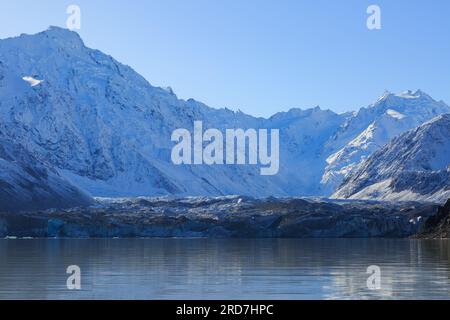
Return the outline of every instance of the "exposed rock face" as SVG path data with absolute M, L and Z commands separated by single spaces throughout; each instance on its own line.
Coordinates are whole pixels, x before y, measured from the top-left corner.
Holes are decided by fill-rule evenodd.
M 114 200 L 102 200 L 96 205 L 86 209 L 56 210 L 16 215 L 0 215 L 0 237 L 8 236 L 55 237 L 172 237 L 249 238 L 324 238 L 357 237 L 391 237 L 395 238 L 408 237 L 419 232 L 424 222 L 428 217 L 436 212 L 437 206 L 428 204 L 410 203 L 396 204 L 392 203 L 360 202 L 333 203 L 298 199 L 273 199 L 259 200 L 241 197 L 223 197 L 219 198 L 192 198 L 176 200 L 147 198 Z
M 418 235 L 419 238 L 444 239 L 450 239 L 450 198 L 444 206 L 439 208 L 437 214 L 429 218 L 426 222 L 424 226 L 423 232 Z

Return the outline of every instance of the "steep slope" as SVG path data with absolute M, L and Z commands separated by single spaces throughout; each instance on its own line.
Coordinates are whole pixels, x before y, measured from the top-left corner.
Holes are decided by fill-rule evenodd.
M 305 111 L 295 110 L 276 116 L 272 119 L 261 119 L 225 109 L 213 109 L 193 100 L 184 101 L 177 98 L 171 90 L 154 87 L 130 68 L 119 63 L 112 58 L 98 51 L 86 48 L 77 33 L 54 27 L 36 35 L 23 35 L 19 37 L 0 41 L 0 60 L 9 70 L 13 81 L 2 81 L 0 109 L 1 124 L 9 135 L 35 153 L 39 154 L 60 169 L 61 173 L 75 184 L 96 196 L 174 195 L 206 195 L 239 194 L 258 196 L 298 194 L 316 194 L 325 162 L 325 157 L 319 149 L 346 118 L 333 112 L 314 109 Z M 180 127 L 192 130 L 194 120 L 203 120 L 205 128 L 217 128 L 222 130 L 228 128 L 278 128 L 282 130 L 280 156 L 282 164 L 278 176 L 265 177 L 259 175 L 259 168 L 250 166 L 174 166 L 169 156 L 173 145 L 170 139 L 172 131 Z M 33 86 L 27 81 L 21 81 L 25 77 L 41 81 Z M 10 88 L 13 83 L 26 87 L 20 91 Z M 302 170 L 302 166 L 315 169 Z
M 450 197 L 450 115 L 446 114 L 437 117 L 413 130 L 406 132 L 376 152 L 360 165 L 358 169 L 347 178 L 332 197 L 337 198 L 397 200 L 426 200 L 444 202 Z
M 367 108 L 363 108 L 342 127 L 329 143 L 327 152 L 333 153 L 327 159 L 327 166 L 321 181 L 327 193 L 336 189 L 348 175 L 356 169 L 360 163 L 395 137 L 432 119 L 441 114 L 450 113 L 450 109 L 445 103 L 436 101 L 424 92 L 419 90 L 415 92 L 408 91 L 400 94 L 387 93 L 376 102 Z
M 9 141 L 0 135 L 0 212 L 15 212 L 25 210 L 36 210 L 52 208 L 66 208 L 89 205 L 93 201 L 90 197 L 60 177 L 54 170 L 38 160 L 21 147 Z

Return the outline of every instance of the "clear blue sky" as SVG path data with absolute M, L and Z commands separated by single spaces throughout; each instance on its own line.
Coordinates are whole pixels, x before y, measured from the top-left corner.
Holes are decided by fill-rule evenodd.
M 0 2 L 0 38 L 42 31 L 50 25 L 65 26 L 67 17 L 66 9 L 69 4 L 78 4 L 82 11 L 82 27 L 79 32 L 87 45 L 112 55 L 118 60 L 133 67 L 155 86 L 171 86 L 180 98 L 194 98 L 214 107 L 228 107 L 252 114 L 265 116 L 294 107 L 308 108 L 318 105 L 338 112 L 357 109 L 372 102 L 387 89 L 394 92 L 420 88 L 437 98 L 450 103 L 450 1 L 446 0 L 341 0 L 244 0 L 99 0 L 39 0 L 13 0 Z M 371 4 L 380 5 L 382 12 L 382 30 L 371 31 L 366 28 L 366 9 Z

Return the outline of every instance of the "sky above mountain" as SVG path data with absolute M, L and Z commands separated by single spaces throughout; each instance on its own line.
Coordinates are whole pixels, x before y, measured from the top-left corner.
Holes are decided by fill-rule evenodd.
M 280 1 L 196 0 L 186 1 L 176 0 L 150 1 L 136 0 L 131 2 L 98 0 L 94 1 L 79 0 L 73 1 L 47 0 L 37 1 L 17 0 L 0 3 L 0 38 L 16 36 L 22 33 L 34 33 L 47 29 L 49 25 L 65 26 L 67 18 L 66 9 L 71 3 L 80 6 L 82 14 L 80 34 L 88 46 L 104 51 L 132 67 L 155 86 L 171 86 L 180 98 L 194 98 L 215 107 L 227 107 L 258 116 L 267 116 L 292 107 L 312 107 L 317 105 L 339 112 L 357 109 L 373 102 L 374 95 L 381 95 L 385 89 L 398 92 L 408 89 L 422 89 L 434 97 L 450 102 L 450 44 L 448 40 L 450 33 L 450 2 L 446 0 L 425 1 L 421 0 L 376 1 L 382 12 L 382 29 L 369 31 L 366 26 L 366 8 L 374 2 L 363 0 L 333 1 L 325 0 L 309 1 L 287 0 Z

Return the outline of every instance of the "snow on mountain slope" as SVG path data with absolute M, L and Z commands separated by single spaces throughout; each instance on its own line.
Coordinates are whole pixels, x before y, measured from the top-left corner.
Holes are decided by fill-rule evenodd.
M 363 108 L 342 127 L 331 141 L 327 149 L 331 154 L 327 160 L 327 166 L 321 181 L 327 194 L 340 185 L 347 175 L 354 171 L 362 161 L 379 149 L 396 136 L 425 122 L 441 114 L 450 113 L 450 108 L 445 103 L 436 101 L 424 92 L 419 90 L 415 92 L 408 91 L 400 94 L 385 93 L 378 101 L 367 108 Z M 351 141 L 345 144 L 347 140 Z
M 37 159 L 20 146 L 0 136 L 0 212 L 28 210 L 36 210 L 52 208 L 67 208 L 88 205 L 91 203 L 92 199 L 59 176 L 57 172 Z
M 295 109 L 277 114 L 268 119 L 259 118 L 226 109 L 214 109 L 192 99 L 186 101 L 178 99 L 171 88 L 154 87 L 133 70 L 97 50 L 87 48 L 76 33 L 52 26 L 49 30 L 33 35 L 25 35 L 0 41 L 0 127 L 4 133 L 31 153 L 45 159 L 73 184 L 92 195 L 106 197 L 164 195 L 219 195 L 238 194 L 258 197 L 300 195 L 330 195 L 339 178 L 392 137 L 427 120 L 440 113 L 450 112 L 445 104 L 435 101 L 422 92 L 409 92 L 399 95 L 386 95 L 375 104 L 354 114 L 339 114 L 318 108 L 305 110 Z M 224 129 L 249 128 L 280 129 L 280 171 L 276 176 L 260 176 L 258 166 L 239 166 L 173 165 L 170 156 L 173 145 L 171 134 L 175 129 L 182 128 L 193 130 L 193 123 L 198 120 L 203 121 L 204 129 L 213 128 Z
M 423 200 L 445 202 L 450 196 L 450 113 L 439 116 L 424 124 L 399 136 L 364 161 L 356 171 L 349 175 L 333 196 L 333 198 L 368 199 L 395 200 Z
M 320 186 L 320 181 L 326 162 L 326 158 L 323 152 L 323 145 L 325 145 L 329 138 L 345 120 L 348 114 L 338 115 L 331 111 L 325 111 L 317 107 L 313 109 L 305 110 L 293 109 L 286 113 L 280 113 L 275 115 L 269 119 L 269 127 L 280 128 L 280 176 L 286 177 L 285 184 L 285 189 L 288 195 L 316 195 L 321 193 Z
M 1 125 L 12 138 L 49 161 L 67 178 L 76 185 L 96 196 L 126 196 L 174 194 L 179 195 L 206 195 L 239 194 L 258 196 L 301 194 L 316 194 L 325 159 L 319 148 L 342 123 L 345 118 L 332 112 L 315 109 L 304 111 L 294 110 L 267 120 L 224 109 L 214 109 L 194 100 L 183 101 L 178 99 L 171 90 L 154 87 L 130 68 L 119 63 L 112 58 L 98 51 L 87 48 L 77 34 L 63 29 L 53 27 L 46 31 L 35 35 L 26 35 L 0 41 L 0 60 L 16 78 L 1 82 L 2 87 L 0 107 Z M 173 166 L 170 157 L 172 143 L 170 138 L 173 130 L 180 128 L 192 129 L 195 120 L 202 120 L 205 128 L 257 128 L 281 128 L 280 173 L 276 176 L 260 176 L 258 166 Z M 31 86 L 22 80 L 24 76 L 43 81 L 39 85 Z M 8 87 L 16 81 L 24 86 L 20 92 Z M 314 166 L 315 170 L 301 170 Z

